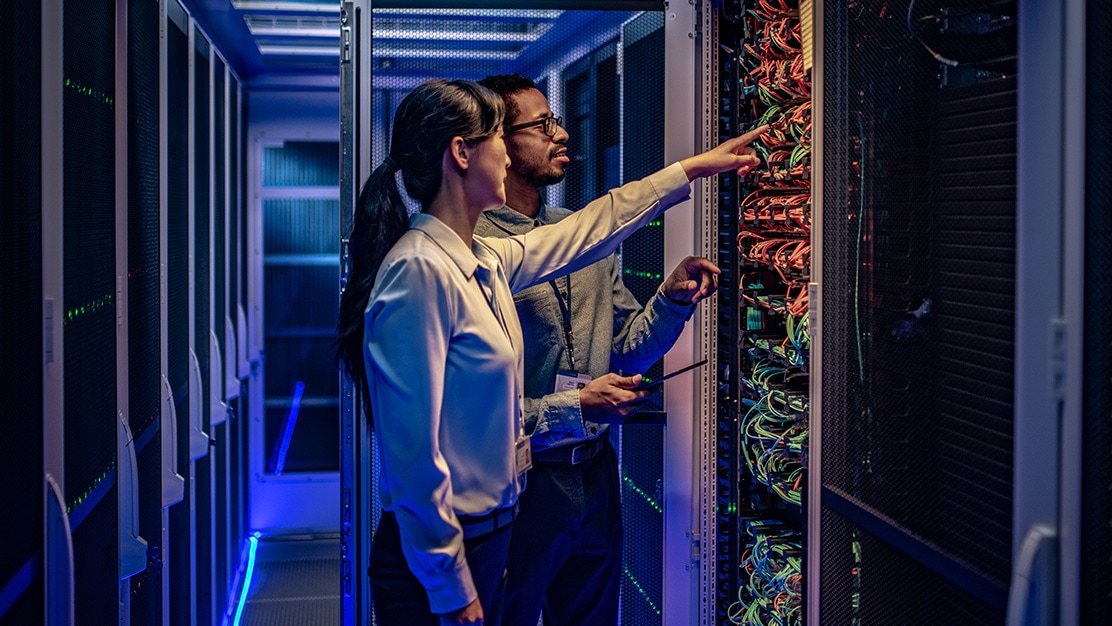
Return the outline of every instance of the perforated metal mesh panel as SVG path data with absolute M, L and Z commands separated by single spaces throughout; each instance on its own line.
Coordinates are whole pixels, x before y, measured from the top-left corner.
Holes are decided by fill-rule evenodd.
M 960 587 L 950 582 L 876 537 L 858 528 L 827 508 L 822 513 L 822 578 L 821 615 L 823 624 L 961 624 L 971 626 L 1003 624 L 1002 616 Z
M 193 71 L 194 87 L 191 100 L 194 118 L 193 137 L 194 152 L 193 157 L 193 221 L 194 349 L 201 371 L 201 397 L 189 400 L 200 403 L 204 432 L 213 437 L 210 396 L 212 392 L 211 331 L 215 322 L 211 307 L 213 303 L 212 254 L 213 237 L 210 231 L 214 222 L 212 215 L 212 127 L 213 121 L 211 76 L 213 55 L 211 46 L 200 29 L 194 27 Z M 195 464 L 196 479 L 193 484 L 196 491 L 195 506 L 195 542 L 197 591 L 194 601 L 198 624 L 212 622 L 212 554 L 214 538 L 213 532 L 212 449 Z
M 226 397 L 225 384 L 227 362 L 224 355 L 235 352 L 235 346 L 229 346 L 226 321 L 228 317 L 226 285 L 228 228 L 226 153 L 227 140 L 226 103 L 226 65 L 220 57 L 213 54 L 213 151 L 212 156 L 213 178 L 213 238 L 212 243 L 213 269 L 213 308 L 212 329 L 216 337 L 220 352 L 220 363 L 210 364 L 215 370 L 210 383 L 222 399 Z M 227 436 L 228 426 L 226 422 L 214 428 L 216 444 L 213 448 L 215 489 L 214 493 L 215 511 L 214 546 L 215 550 L 215 610 L 217 615 L 222 614 L 227 600 L 225 591 L 229 580 L 225 555 L 228 551 Z M 212 415 L 215 422 L 227 416 Z
M 214 427 L 212 435 L 216 442 L 212 449 L 214 457 L 214 484 L 213 497 L 215 504 L 215 519 L 213 543 L 215 554 L 214 574 L 215 602 L 215 615 L 224 615 L 227 602 L 227 591 L 231 582 L 229 567 L 235 567 L 238 563 L 238 558 L 233 558 L 229 563 L 229 535 L 228 516 L 229 506 L 228 471 L 229 421 Z
M 67 508 L 80 522 L 74 532 L 76 621 L 87 623 L 106 623 L 115 619 L 118 576 L 114 558 L 104 558 L 116 552 L 117 506 L 115 480 L 117 419 L 116 406 L 115 190 L 114 7 L 110 0 L 91 2 L 63 2 L 63 289 L 65 497 Z
M 1107 271 L 1112 265 L 1112 250 L 1106 233 L 1112 232 L 1112 214 L 1106 209 L 1112 202 L 1112 154 L 1107 120 L 1112 108 L 1112 41 L 1104 35 L 1112 25 L 1112 6 L 1106 3 L 1086 3 L 1088 94 L 1086 100 L 1086 141 L 1085 298 L 1085 344 L 1091 346 L 1112 346 L 1112 329 L 1104 319 L 1104 303 L 1112 301 L 1112 275 Z M 1109 488 L 1112 483 L 1112 390 L 1108 383 L 1112 375 L 1112 350 L 1085 350 L 1084 361 L 1084 410 L 1082 510 L 1086 512 L 1082 523 L 1081 623 L 1097 623 L 1112 613 L 1112 572 L 1108 566 L 1112 556 L 1112 495 Z
M 226 288 L 227 254 L 226 247 L 228 236 L 227 192 L 225 186 L 227 180 L 226 165 L 227 128 L 225 108 L 226 86 L 225 87 L 226 65 L 220 58 L 214 55 L 213 64 L 213 153 L 212 157 L 213 171 L 213 303 L 214 316 L 212 326 L 223 354 L 229 349 L 225 336 L 226 332 L 227 299 Z M 223 381 L 217 381 L 217 388 L 223 388 Z
M 186 503 L 191 489 L 189 451 L 190 431 L 189 410 L 192 399 L 188 397 L 189 357 L 189 199 L 191 190 L 188 183 L 189 161 L 189 63 L 190 53 L 188 35 L 173 19 L 167 19 L 167 29 L 167 337 L 168 379 L 173 390 L 177 419 L 177 443 L 178 471 L 186 480 Z M 169 606 L 170 614 L 186 620 L 193 614 L 190 584 L 190 555 L 192 550 L 190 512 L 187 504 L 183 503 L 170 508 L 170 536 L 168 576 L 177 583 L 171 586 Z M 175 1 L 171 0 L 166 8 L 181 10 Z
M 164 551 L 167 547 L 161 543 L 162 517 L 161 496 L 162 467 L 161 448 L 157 436 L 137 454 L 137 469 L 139 493 L 140 536 L 147 541 L 149 554 L 156 557 L 153 563 L 148 560 L 148 568 L 136 574 L 129 579 L 131 599 L 131 619 L 133 624 L 156 624 L 160 622 L 163 609 L 161 580 L 167 571 L 160 565 L 165 562 Z
M 664 15 L 660 12 L 645 12 L 622 28 L 622 59 L 621 96 L 626 106 L 600 98 L 596 105 L 600 110 L 608 104 L 623 113 L 619 116 L 621 144 L 617 128 L 599 133 L 596 139 L 599 143 L 593 156 L 597 182 L 607 189 L 627 181 L 639 179 L 664 166 L 664 124 L 646 124 L 646 120 L 662 119 L 664 112 Z M 621 426 L 621 459 L 623 523 L 625 530 L 623 551 L 624 567 L 621 604 L 623 624 L 660 624 L 663 601 L 663 561 L 658 547 L 663 546 L 664 429 L 658 426 Z M 657 292 L 666 272 L 663 261 L 664 231 L 663 220 L 657 219 L 631 235 L 621 246 L 622 280 L 643 306 Z M 659 378 L 663 373 L 663 365 L 658 362 L 645 373 L 649 378 Z M 596 69 L 600 74 L 618 69 L 606 58 Z M 615 153 L 621 154 L 621 177 L 613 176 Z M 662 394 L 656 394 L 652 402 L 662 404 Z
M 991 590 L 981 598 L 999 612 L 1011 565 L 1011 522 L 1015 185 L 1015 20 L 1002 29 L 967 33 L 964 18 L 982 10 L 1015 15 L 1008 3 L 949 2 L 949 31 L 942 32 L 930 13 L 941 11 L 940 3 L 919 3 L 908 20 L 886 18 L 883 2 L 864 2 L 855 10 L 827 7 L 825 142 L 824 258 L 823 483 L 857 503 L 885 514 L 896 528 L 929 541 L 939 553 L 962 562 L 950 574 L 970 571 L 984 578 Z M 878 596 L 871 601 L 891 607 L 862 607 L 862 611 L 892 610 L 908 601 L 904 595 Z M 823 535 L 824 554 L 848 548 Z M 941 66 L 930 50 L 940 57 L 960 60 L 957 68 Z M 824 581 L 838 572 L 823 560 Z M 877 559 L 864 552 L 862 571 Z M 839 512 L 854 518 L 852 507 Z
M 161 505 L 154 505 L 161 502 L 161 450 L 159 435 L 162 386 L 161 381 L 160 237 L 159 170 L 160 99 L 159 94 L 159 6 L 156 0 L 141 0 L 130 4 L 128 14 L 128 103 L 130 123 L 128 127 L 128 366 L 129 420 L 135 440 L 145 442 L 145 447 L 137 452 L 139 484 L 139 534 L 155 554 L 161 554 Z M 155 568 L 132 577 L 130 581 L 132 620 L 141 623 L 151 623 L 162 614 L 161 570 Z
M 0 215 L 0 226 L 6 236 L 0 249 L 0 290 L 5 296 L 5 319 L 0 331 L 0 376 L 6 383 L 10 406 L 25 418 L 43 414 L 42 358 L 43 351 L 41 159 L 41 12 L 38 3 L 10 3 L 0 9 L 0 56 L 8 61 L 0 66 L 0 85 L 8 96 L 0 100 L 0 201 L 7 207 Z M 21 513 L 0 517 L 0 535 L 8 538 L 0 557 L 0 586 L 5 586 L 42 548 L 43 496 L 42 492 L 43 434 L 42 422 L 35 419 L 7 419 L 7 442 L 0 457 L 0 475 L 5 476 L 5 509 Z M 4 616 L 16 623 L 42 621 L 42 578 L 40 573 Z
M 104 624 L 117 622 L 119 580 L 117 564 L 118 545 L 117 534 L 118 517 L 116 504 L 118 496 L 116 486 L 112 484 L 100 501 L 73 531 L 74 582 L 75 586 L 74 603 L 75 623 L 86 624 Z
M 188 206 L 190 190 L 188 184 L 188 110 L 189 106 L 188 69 L 189 60 L 188 37 L 173 21 L 168 19 L 167 30 L 167 261 L 167 307 L 168 379 L 178 401 L 183 398 L 188 386 L 189 330 L 188 324 L 189 294 Z M 178 415 L 184 418 L 187 414 L 178 405 Z M 179 425 L 186 422 L 179 419 Z
M 228 97 L 229 101 L 228 138 L 229 136 L 228 153 L 229 183 L 228 202 L 228 243 L 229 247 L 228 268 L 228 302 L 229 313 L 237 334 L 246 332 L 246 328 L 240 328 L 237 312 L 240 301 L 240 264 L 247 248 L 240 245 L 240 228 L 245 228 L 247 224 L 241 224 L 240 193 L 240 185 L 246 181 L 246 172 L 240 168 L 240 134 L 239 113 L 240 101 L 238 83 L 234 76 L 230 76 Z
M 144 0 L 133 4 L 128 13 L 128 103 L 130 124 L 128 128 L 128 299 L 129 417 L 133 435 L 137 438 L 158 416 L 161 392 L 160 371 L 160 339 L 159 140 L 159 36 L 158 3 L 153 0 Z
M 114 15 L 110 1 L 91 3 L 66 2 L 64 8 L 64 68 L 66 87 L 64 94 L 64 292 L 66 487 L 66 505 L 72 509 L 115 464 L 116 417 L 115 386 L 115 201 L 114 78 Z
M 194 28 L 193 72 L 194 84 L 191 102 L 194 122 L 193 131 L 193 199 L 194 247 L 193 251 L 194 311 L 194 348 L 201 370 L 202 387 L 207 394 L 209 387 L 210 365 L 210 340 L 212 289 L 210 249 L 211 241 L 210 229 L 212 224 L 211 209 L 211 151 L 212 143 L 210 135 L 212 122 L 211 105 L 212 88 L 210 83 L 211 65 L 211 47 L 199 29 Z M 208 402 L 201 402 L 204 409 L 204 425 L 208 425 L 211 418 Z
M 239 267 L 239 298 L 244 304 L 245 314 L 248 309 L 248 270 L 252 254 L 249 245 L 249 236 L 248 203 L 247 199 L 248 189 L 246 182 L 248 146 L 247 137 L 247 124 L 243 123 L 239 128 L 240 149 L 239 154 L 239 167 L 244 183 L 239 186 L 239 202 L 238 206 L 240 227 L 239 234 L 239 243 L 242 254 L 242 261 Z M 246 91 L 240 104 L 241 118 L 244 122 L 248 119 L 249 100 Z

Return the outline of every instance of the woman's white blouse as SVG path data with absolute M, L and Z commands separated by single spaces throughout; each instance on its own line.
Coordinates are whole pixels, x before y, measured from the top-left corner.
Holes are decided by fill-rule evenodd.
M 476 515 L 514 504 L 524 484 L 515 467 L 514 442 L 522 435 L 523 403 L 523 336 L 511 293 L 589 265 L 611 254 L 628 235 L 689 195 L 691 186 L 678 162 L 639 181 L 622 186 L 558 223 L 509 238 L 475 238 L 470 248 L 442 222 L 427 214 L 412 215 L 408 232 L 395 244 L 382 263 L 365 314 L 365 358 L 375 429 L 381 457 L 381 493 L 383 508 L 396 513 L 407 563 L 428 590 L 432 612 L 441 613 L 461 608 L 477 597 L 463 551 L 462 533 L 456 514 Z

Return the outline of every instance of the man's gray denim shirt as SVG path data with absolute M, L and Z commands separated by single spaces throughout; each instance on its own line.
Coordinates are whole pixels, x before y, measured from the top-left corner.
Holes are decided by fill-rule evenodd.
M 580 407 L 578 390 L 553 392 L 556 373 L 560 370 L 573 370 L 597 378 L 609 372 L 627 375 L 643 373 L 673 346 L 695 306 L 674 303 L 658 289 L 644 309 L 622 282 L 618 256 L 612 256 L 564 277 L 529 287 L 513 295 L 521 323 L 525 346 L 525 428 L 531 435 L 533 451 L 580 443 L 595 438 L 607 432 L 607 425 L 584 421 Z M 572 214 L 570 210 L 542 206 L 535 220 L 506 206 L 483 213 L 476 226 L 475 234 L 487 237 L 502 237 L 525 233 L 540 225 L 555 223 Z M 574 366 L 569 362 L 564 329 L 564 316 L 553 283 L 566 304 L 569 277 L 571 288 L 571 307 Z

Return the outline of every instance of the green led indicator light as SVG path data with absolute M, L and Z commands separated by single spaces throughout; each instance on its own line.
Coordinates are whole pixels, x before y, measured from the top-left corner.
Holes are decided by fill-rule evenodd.
M 76 306 L 67 310 L 63 323 L 64 326 L 74 321 L 83 316 L 95 313 L 110 308 L 113 303 L 114 295 L 110 293 L 91 301 Z
M 653 602 L 646 591 L 633 576 L 628 567 L 623 567 L 623 571 L 627 578 L 638 591 L 643 599 L 648 603 L 656 615 L 662 615 L 659 606 Z
M 114 464 L 112 464 L 80 495 L 76 497 L 74 501 L 68 506 L 66 511 L 67 515 L 72 514 L 75 509 L 88 498 L 95 489 L 107 478 L 108 474 L 112 471 Z
M 639 278 L 651 279 L 654 280 L 659 281 L 663 280 L 663 275 L 658 273 L 642 271 L 625 268 L 623 270 L 623 274 Z
M 654 509 L 660 513 L 663 513 L 662 507 L 651 497 L 645 492 L 634 484 L 634 482 L 627 476 L 623 476 L 623 481 L 634 491 L 645 499 Z
M 68 78 L 64 80 L 64 86 L 75 91 L 80 94 L 90 97 L 112 108 L 114 102 L 113 97 L 106 93 L 82 84 L 75 80 Z

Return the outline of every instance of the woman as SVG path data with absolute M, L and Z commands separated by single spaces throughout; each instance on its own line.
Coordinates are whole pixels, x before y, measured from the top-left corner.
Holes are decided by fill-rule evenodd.
M 764 127 L 613 191 L 558 224 L 538 228 L 523 236 L 490 240 L 472 235 L 481 212 L 504 205 L 503 182 L 509 162 L 502 138 L 503 101 L 496 94 L 473 82 L 433 80 L 420 85 L 404 99 L 395 115 L 390 155 L 372 174 L 361 195 L 350 242 L 352 269 L 340 306 L 340 359 L 359 388 L 375 424 L 382 464 L 381 489 L 384 513 L 373 543 L 369 576 L 378 624 L 474 624 L 497 624 L 502 580 L 517 498 L 529 463 L 528 438 L 522 430 L 523 344 L 512 292 L 567 273 L 608 256 L 632 232 L 690 194 L 689 181 L 733 169 L 744 171 L 759 163 L 747 143 L 764 131 Z M 408 218 L 394 178 L 399 169 L 409 195 L 421 204 L 421 213 Z

